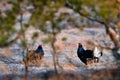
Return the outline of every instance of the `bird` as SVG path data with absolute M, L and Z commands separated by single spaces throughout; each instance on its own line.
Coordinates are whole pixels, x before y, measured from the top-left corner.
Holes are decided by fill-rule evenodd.
M 28 50 L 27 54 L 26 55 L 23 60 L 25 63 L 26 64 L 28 65 L 29 63 L 33 64 L 37 64 L 44 56 L 44 51 L 41 44 L 39 44 L 36 50 Z
M 85 50 L 81 42 L 78 43 L 77 55 L 82 62 L 87 65 L 88 65 L 89 60 L 90 61 L 97 62 L 98 64 L 99 60 L 99 57 L 101 57 L 103 53 L 102 53 L 96 46 L 94 50 Z

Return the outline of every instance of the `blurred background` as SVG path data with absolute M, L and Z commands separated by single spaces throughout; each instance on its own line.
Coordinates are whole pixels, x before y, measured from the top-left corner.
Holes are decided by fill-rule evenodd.
M 44 80 L 71 80 L 69 79 L 76 80 L 84 80 L 88 79 L 99 80 L 103 79 L 108 80 L 119 80 L 120 68 L 120 0 L 0 0 L 0 80 L 17 80 L 21 79 L 22 80 L 26 79 L 31 80 L 39 80 L 37 79 Z M 91 64 L 86 66 L 85 64 L 81 62 L 77 56 L 77 50 L 79 41 L 81 42 L 85 49 L 93 50 L 97 45 L 102 51 L 104 56 L 100 57 L 100 62 Z M 23 59 L 28 53 L 27 49 L 28 50 L 35 50 L 39 44 L 43 44 L 42 45 L 44 52 L 44 58 L 35 64 L 30 64 L 28 67 L 28 73 L 26 77 L 24 77 L 26 73 L 25 66 Z M 57 71 L 57 76 L 56 74 Z

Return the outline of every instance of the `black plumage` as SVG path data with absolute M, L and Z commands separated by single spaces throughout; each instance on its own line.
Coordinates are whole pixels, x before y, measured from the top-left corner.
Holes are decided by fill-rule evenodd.
M 99 62 L 99 57 L 102 56 L 102 52 L 96 48 L 94 49 L 96 50 L 85 50 L 80 42 L 78 45 L 77 54 L 79 58 L 83 63 L 87 65 L 88 63 L 88 61 Z

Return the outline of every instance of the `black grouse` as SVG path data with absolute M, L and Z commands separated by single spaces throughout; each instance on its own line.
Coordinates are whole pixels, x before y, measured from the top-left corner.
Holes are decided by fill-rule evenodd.
M 101 51 L 97 49 L 97 48 L 96 46 L 94 50 L 85 50 L 82 45 L 81 43 L 78 43 L 77 55 L 82 62 L 87 65 L 89 61 L 99 62 L 99 57 L 102 56 L 102 52 Z

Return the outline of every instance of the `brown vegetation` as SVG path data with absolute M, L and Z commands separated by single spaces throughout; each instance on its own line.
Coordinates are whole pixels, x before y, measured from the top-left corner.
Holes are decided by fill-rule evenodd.
M 119 73 L 120 75 L 120 67 L 115 67 L 108 69 L 98 70 L 91 74 L 82 75 L 82 74 L 74 72 L 69 71 L 60 73 L 56 75 L 54 71 L 48 71 L 44 73 L 33 74 L 31 77 L 29 74 L 28 80 L 92 80 L 90 79 L 95 80 L 119 80 L 120 78 Z M 23 80 L 24 80 L 24 77 L 21 75 L 5 75 L 7 76 L 3 76 L 2 79 L 0 76 L 0 79 L 5 80 L 20 80 L 18 79 Z

